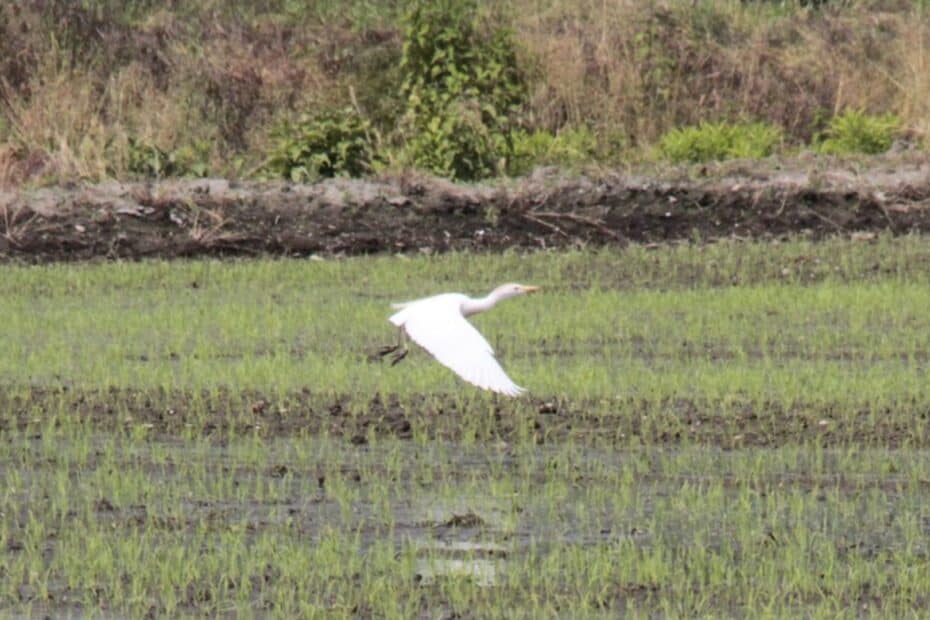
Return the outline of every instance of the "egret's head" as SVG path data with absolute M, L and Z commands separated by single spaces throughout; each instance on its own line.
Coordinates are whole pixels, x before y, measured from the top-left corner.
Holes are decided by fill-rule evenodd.
M 540 289 L 535 286 L 530 286 L 514 283 L 509 283 L 497 287 L 491 294 L 498 299 L 504 299 L 524 294 L 532 293 Z

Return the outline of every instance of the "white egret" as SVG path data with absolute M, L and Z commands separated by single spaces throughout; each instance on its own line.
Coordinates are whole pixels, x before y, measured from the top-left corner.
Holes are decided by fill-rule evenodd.
M 517 396 L 526 391 L 508 377 L 494 356 L 493 349 L 480 332 L 467 321 L 466 317 L 491 309 L 501 300 L 536 291 L 538 287 L 511 283 L 499 286 L 486 297 L 475 299 L 459 293 L 447 293 L 412 301 L 392 304 L 397 311 L 388 320 L 399 329 L 399 342 L 396 346 L 383 348 L 380 355 L 396 352 L 392 364 L 396 364 L 408 354 L 405 334 L 431 354 L 435 359 L 465 380 L 480 388 L 509 396 Z

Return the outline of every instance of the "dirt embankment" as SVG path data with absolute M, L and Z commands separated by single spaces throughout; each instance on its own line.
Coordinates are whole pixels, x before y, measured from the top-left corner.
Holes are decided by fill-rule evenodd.
M 489 250 L 611 244 L 656 243 L 693 239 L 764 238 L 806 233 L 815 238 L 837 234 L 930 232 L 930 158 L 913 156 L 906 161 L 887 158 L 871 161 L 866 170 L 855 170 L 864 164 L 807 165 L 735 164 L 726 169 L 680 171 L 652 177 L 620 173 L 566 177 L 553 170 L 540 170 L 526 179 L 491 185 L 457 185 L 438 179 L 413 175 L 379 180 L 334 179 L 312 185 L 194 180 L 175 180 L 145 183 L 110 183 L 0 192 L 0 259 L 31 262 L 83 260 L 97 258 L 185 257 L 204 255 L 286 255 L 439 252 L 454 249 Z

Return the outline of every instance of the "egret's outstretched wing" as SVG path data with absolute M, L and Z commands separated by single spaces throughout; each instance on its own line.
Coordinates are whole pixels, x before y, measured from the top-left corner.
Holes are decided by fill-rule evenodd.
M 506 374 L 494 356 L 493 349 L 483 336 L 463 317 L 457 305 L 437 302 L 411 304 L 402 311 L 402 324 L 409 337 L 464 380 L 481 388 L 509 396 L 517 396 L 526 391 L 514 383 Z

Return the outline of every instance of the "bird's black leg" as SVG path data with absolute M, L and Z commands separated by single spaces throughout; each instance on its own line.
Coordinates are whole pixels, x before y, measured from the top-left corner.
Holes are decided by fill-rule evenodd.
M 378 352 L 378 356 L 383 357 L 394 352 L 391 365 L 393 366 L 406 357 L 408 351 L 403 327 L 398 328 L 398 329 L 398 341 L 396 345 L 382 347 Z
M 393 366 L 403 360 L 408 355 L 408 350 L 405 333 L 402 326 L 399 330 L 399 343 L 395 349 L 400 349 L 393 357 L 391 364 Z

